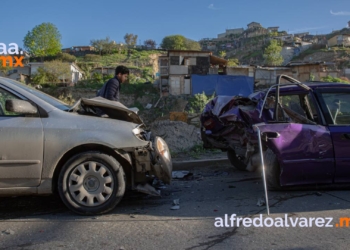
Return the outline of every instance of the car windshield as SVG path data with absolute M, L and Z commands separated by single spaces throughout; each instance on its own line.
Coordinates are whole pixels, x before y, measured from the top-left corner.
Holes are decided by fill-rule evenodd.
M 27 91 L 46 102 L 59 109 L 62 110 L 66 111 L 70 109 L 70 106 L 67 104 L 55 98 L 44 93 L 33 88 L 20 83 L 10 79 L 7 79 L 7 82 L 8 81 L 20 88 Z

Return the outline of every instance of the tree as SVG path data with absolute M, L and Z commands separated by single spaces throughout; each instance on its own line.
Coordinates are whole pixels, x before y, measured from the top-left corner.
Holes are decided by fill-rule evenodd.
M 36 70 L 38 71 L 34 74 L 32 76 L 31 82 L 34 84 L 42 84 L 50 82 L 57 82 L 58 80 L 58 79 L 56 80 L 54 76 L 50 75 L 44 68 L 40 67 Z
M 236 58 L 232 58 L 228 59 L 228 61 L 227 66 L 231 67 L 239 65 L 239 60 Z
M 76 64 L 78 65 L 78 67 L 84 72 L 83 77 L 83 78 L 87 80 L 91 78 L 91 74 L 93 70 L 96 66 L 96 64 L 95 63 L 81 62 Z
M 150 39 L 144 41 L 144 45 L 148 48 L 150 48 L 155 49 L 156 47 L 156 42 L 154 40 Z
M 219 56 L 223 58 L 227 57 L 226 56 L 226 52 L 224 51 L 219 51 Z
M 102 53 L 104 44 L 103 39 L 99 39 L 93 40 L 95 39 L 91 40 L 90 41 L 90 45 L 96 49 L 98 51 L 99 51 L 100 56 Z
M 103 40 L 103 52 L 107 54 L 111 54 L 112 53 L 115 48 L 116 50 L 116 45 L 115 41 L 110 40 L 110 39 L 111 38 L 107 37 Z
M 135 35 L 131 33 L 129 34 L 127 33 L 124 37 L 125 42 L 128 46 L 132 46 L 136 45 L 138 36 L 139 35 Z
M 31 55 L 34 56 L 43 58 L 45 56 L 53 56 L 60 52 L 62 47 L 61 42 L 61 36 L 58 30 L 54 24 L 50 23 L 42 23 L 42 24 L 35 26 L 32 30 L 28 32 L 23 41 L 24 42 L 24 46 Z
M 4 74 L 3 75 L 7 76 L 9 72 L 12 68 L 13 67 L 7 66 L 3 66 L 1 62 L 0 67 L 0 73 Z M 1 74 L 0 75 L 1 77 Z
M 104 39 L 98 39 L 94 40 L 94 39 L 90 41 L 90 45 L 96 49 L 99 53 L 100 55 L 103 53 L 107 54 L 111 54 L 115 48 L 116 49 L 117 49 L 117 45 L 116 45 L 115 41 L 110 40 L 109 36 Z
M 199 43 L 185 37 L 181 35 L 171 35 L 163 38 L 161 45 L 162 48 L 164 49 L 171 50 L 173 49 L 178 50 L 200 50 L 201 48 Z
M 44 69 L 47 73 L 52 75 L 55 79 L 56 80 L 62 79 L 65 83 L 65 80 L 70 78 L 71 74 L 71 69 L 70 71 L 69 63 L 63 62 L 58 60 L 54 60 L 54 61 L 45 62 L 43 66 Z M 50 81 L 53 82 L 55 81 Z
M 280 46 L 277 40 L 271 40 L 269 45 L 268 46 L 265 50 L 263 56 L 265 60 L 265 64 L 273 66 L 277 66 L 282 65 L 282 64 L 284 60 L 281 54 L 282 48 L 282 46 Z
M 185 42 L 185 46 L 187 50 L 196 50 L 200 51 L 201 49 L 201 47 L 199 43 L 193 40 L 189 39 L 186 38 Z

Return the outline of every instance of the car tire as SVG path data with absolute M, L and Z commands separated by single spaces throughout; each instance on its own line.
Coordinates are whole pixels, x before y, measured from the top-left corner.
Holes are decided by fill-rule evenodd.
M 270 190 L 281 190 L 280 181 L 280 169 L 278 161 L 276 156 L 271 149 L 267 149 L 267 150 L 264 155 L 264 159 L 265 171 L 267 188 Z
M 94 152 L 93 151 L 82 153 L 74 156 L 65 163 L 60 173 L 58 180 L 58 189 L 60 197 L 65 205 L 74 212 L 83 215 L 93 215 L 106 213 L 113 209 L 121 200 L 125 192 L 125 175 L 122 167 L 116 159 L 109 155 L 99 152 Z
M 238 158 L 234 150 L 230 149 L 228 149 L 227 154 L 229 160 L 232 166 L 233 166 L 237 169 L 241 171 L 246 171 L 247 165 L 242 160 Z

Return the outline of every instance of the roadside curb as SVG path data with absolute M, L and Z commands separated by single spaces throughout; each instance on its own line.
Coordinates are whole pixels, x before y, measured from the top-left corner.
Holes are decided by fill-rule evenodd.
M 178 161 L 174 161 L 172 162 L 173 168 L 173 170 L 192 170 L 190 169 L 205 167 L 209 165 L 213 166 L 217 165 L 230 164 L 228 159 L 226 158 L 217 158 L 215 159 L 210 159 L 196 160 Z

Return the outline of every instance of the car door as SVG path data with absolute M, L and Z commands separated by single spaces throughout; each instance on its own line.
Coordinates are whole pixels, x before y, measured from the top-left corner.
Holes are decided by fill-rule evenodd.
M 334 181 L 335 183 L 339 183 L 350 182 L 350 88 L 334 88 L 330 89 L 329 88 L 325 89 L 317 90 L 317 94 L 330 131 L 334 147 L 335 161 L 336 168 L 335 172 Z
M 277 123 L 270 123 L 261 128 L 262 132 L 278 132 L 279 137 L 274 139 L 269 139 L 268 144 L 276 154 L 280 167 L 280 182 L 282 186 L 310 184 L 327 184 L 332 183 L 334 172 L 334 157 L 332 141 L 330 132 L 327 126 L 321 125 L 316 115 L 321 111 L 315 108 L 314 100 L 310 94 L 283 94 L 280 98 L 280 102 L 284 110 L 286 116 L 289 117 L 289 122 Z
M 0 188 L 23 187 L 34 187 L 40 184 L 41 179 L 43 156 L 43 129 L 41 119 L 39 115 L 26 116 L 20 113 L 8 112 L 5 107 L 6 100 L 13 99 L 17 99 L 26 100 L 26 98 L 14 92 L 10 89 L 0 84 L 0 169 Z

